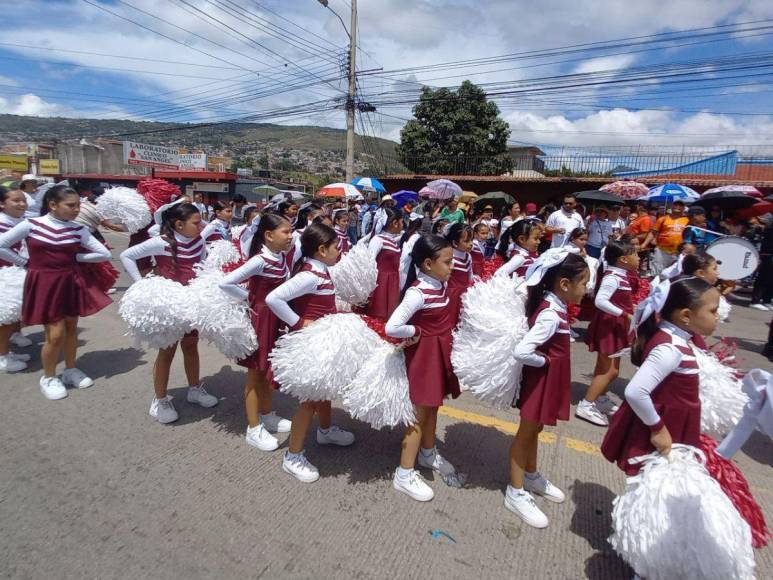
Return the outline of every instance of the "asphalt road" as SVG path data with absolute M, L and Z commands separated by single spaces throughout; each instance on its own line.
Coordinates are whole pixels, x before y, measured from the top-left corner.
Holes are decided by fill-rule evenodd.
M 334 421 L 357 434 L 357 443 L 349 449 L 321 448 L 311 441 L 306 454 L 320 469 L 321 479 L 313 485 L 301 485 L 280 469 L 286 436 L 280 434 L 281 450 L 266 454 L 244 444 L 244 423 L 241 400 L 244 372 L 207 345 L 201 345 L 202 373 L 207 389 L 221 400 L 215 409 L 193 408 L 186 403 L 181 361 L 175 361 L 171 384 L 181 418 L 173 425 L 160 425 L 147 416 L 152 394 L 150 378 L 153 354 L 132 347 L 114 305 L 81 323 L 79 366 L 98 381 L 92 389 L 73 391 L 62 401 L 46 401 L 39 392 L 40 363 L 38 346 L 25 350 L 33 356 L 29 372 L 0 376 L 2 391 L 0 453 L 0 576 L 8 578 L 416 578 L 630 578 L 632 572 L 608 546 L 613 498 L 623 489 L 624 476 L 597 452 L 605 431 L 575 418 L 545 431 L 540 448 L 540 468 L 569 497 L 562 506 L 539 501 L 552 521 L 546 530 L 530 529 L 501 505 L 508 478 L 507 455 L 518 413 L 493 411 L 466 395 L 444 407 L 438 423 L 439 451 L 470 477 L 465 489 L 448 488 L 441 480 L 428 476 L 437 497 L 424 505 L 392 490 L 391 477 L 399 456 L 401 430 L 375 431 L 335 409 Z M 718 334 L 737 341 L 741 368 L 772 366 L 759 353 L 772 315 L 735 305 L 730 322 L 719 326 Z M 736 457 L 769 521 L 773 524 L 773 443 L 757 433 Z M 583 394 L 594 360 L 580 342 L 572 348 L 574 402 Z M 755 551 L 759 578 L 773 578 L 773 547 Z M 295 400 L 277 393 L 274 406 L 281 415 L 292 416 Z M 626 361 L 613 392 L 620 394 L 634 368 Z M 38 344 L 43 337 L 40 326 L 25 331 Z M 109 236 L 117 251 L 125 247 L 126 237 Z

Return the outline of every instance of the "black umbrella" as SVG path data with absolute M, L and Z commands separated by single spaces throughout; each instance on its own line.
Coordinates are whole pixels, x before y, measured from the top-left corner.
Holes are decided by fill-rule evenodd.
M 600 190 L 590 190 L 577 193 L 575 196 L 578 200 L 585 201 L 589 201 L 598 204 L 618 205 L 622 205 L 626 202 L 621 197 L 612 193 Z
M 738 191 L 717 191 L 702 195 L 699 200 L 695 201 L 693 205 L 701 206 L 708 210 L 712 207 L 718 207 L 725 211 L 733 211 L 750 207 L 758 201 L 757 199 Z
M 505 205 L 516 201 L 514 197 L 502 191 L 493 191 L 480 196 L 474 201 L 473 205 L 477 208 L 481 208 L 489 205 L 493 207 L 495 211 L 500 209 Z

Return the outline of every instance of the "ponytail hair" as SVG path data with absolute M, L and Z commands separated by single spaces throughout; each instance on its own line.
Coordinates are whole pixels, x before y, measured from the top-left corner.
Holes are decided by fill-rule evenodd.
M 310 223 L 309 217 L 312 212 L 317 211 L 322 209 L 319 205 L 312 203 L 299 210 L 295 227 L 296 230 L 300 230 L 306 228 Z
M 392 223 L 399 220 L 402 221 L 404 218 L 402 210 L 392 207 L 382 207 L 375 213 L 371 222 L 367 236 L 368 240 L 371 240 L 376 235 L 376 227 L 379 215 L 379 211 L 384 213 L 386 216 L 386 220 L 381 231 L 382 232 Z
M 512 242 L 518 245 L 518 238 L 523 237 L 527 240 L 531 235 L 532 231 L 539 228 L 539 224 L 532 220 L 521 219 L 515 222 L 509 227 L 501 237 L 497 252 L 505 261 L 509 260 L 507 255 L 510 243 Z
M 685 255 L 682 262 L 682 274 L 692 276 L 699 270 L 705 270 L 714 263 L 717 262 L 716 258 L 706 253 L 700 253 L 696 254 Z
M 249 249 L 248 259 L 260 253 L 265 242 L 265 236 L 266 232 L 275 230 L 285 223 L 289 225 L 289 221 L 282 216 L 271 213 L 262 215 L 256 231 L 252 238 Z
M 631 242 L 627 242 L 620 240 L 615 241 L 610 241 L 604 248 L 602 258 L 599 262 L 597 269 L 596 284 L 594 291 L 594 295 L 598 292 L 604 275 L 605 265 L 615 267 L 621 257 L 631 255 L 636 253 L 636 248 Z
M 444 234 L 444 237 L 451 243 L 452 247 L 460 242 L 464 237 L 472 235 L 472 229 L 469 225 L 462 223 L 455 223 L 450 226 Z
M 660 320 L 666 320 L 673 323 L 672 318 L 677 311 L 686 308 L 693 310 L 699 306 L 705 292 L 712 288 L 711 284 L 700 278 L 694 277 L 678 278 L 679 279 L 671 283 L 668 295 L 660 313 Z M 653 313 L 646 319 L 642 321 L 637 330 L 637 335 L 631 350 L 631 362 L 637 366 L 641 366 L 645 358 L 645 349 L 647 344 L 657 331 L 659 322 L 657 313 Z
M 312 258 L 320 246 L 329 246 L 338 243 L 338 238 L 337 234 L 333 228 L 322 223 L 311 223 L 304 231 L 300 238 L 301 246 L 301 258 Z M 293 268 L 293 275 L 300 271 L 303 264 L 303 260 L 299 259 Z
M 588 270 L 587 264 L 583 258 L 574 253 L 568 253 L 565 259 L 559 264 L 549 269 L 545 275 L 539 283 L 533 286 L 528 286 L 525 308 L 526 317 L 529 318 L 535 313 L 544 298 L 545 293 L 556 289 L 557 284 L 562 278 L 566 278 L 573 282 L 580 278 L 584 272 Z
M 70 195 L 79 195 L 77 191 L 67 185 L 56 185 L 49 188 L 45 193 L 41 204 L 40 215 L 45 217 L 49 212 L 49 203 L 52 202 L 58 203 L 62 202 Z
M 421 236 L 416 242 L 411 252 L 411 262 L 407 272 L 406 281 L 401 291 L 401 301 L 404 296 L 408 288 L 410 288 L 417 278 L 417 271 L 426 259 L 436 260 L 443 249 L 451 247 L 451 244 L 445 237 L 433 234 Z
M 418 219 L 409 220 L 409 224 L 405 231 L 401 237 L 398 245 L 402 248 L 405 243 L 420 229 L 423 223 L 423 218 L 416 218 Z
M 178 203 L 169 207 L 162 212 L 162 220 L 160 232 L 169 245 L 173 264 L 176 264 L 177 254 L 177 246 L 174 229 L 175 222 L 180 221 L 186 222 L 192 215 L 200 213 L 197 207 L 191 203 Z

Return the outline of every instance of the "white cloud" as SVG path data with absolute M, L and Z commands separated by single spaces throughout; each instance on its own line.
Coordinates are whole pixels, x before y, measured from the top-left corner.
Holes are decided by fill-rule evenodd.
M 575 74 L 584 74 L 610 70 L 623 69 L 629 67 L 636 59 L 636 55 L 615 55 L 596 58 L 587 60 L 579 64 L 574 71 Z
M 47 117 L 65 114 L 67 108 L 55 103 L 49 103 L 38 96 L 34 94 L 29 93 L 20 96 L 14 99 L 3 99 L 2 108 L 9 114 Z

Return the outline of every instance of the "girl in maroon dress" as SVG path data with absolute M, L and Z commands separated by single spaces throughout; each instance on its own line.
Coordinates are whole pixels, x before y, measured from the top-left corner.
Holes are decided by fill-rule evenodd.
M 156 263 L 155 274 L 187 285 L 195 276 L 194 266 L 200 262 L 206 254 L 205 243 L 201 235 L 203 225 L 199 211 L 192 203 L 183 203 L 179 201 L 161 208 L 161 234 L 126 250 L 120 256 L 126 271 L 135 282 L 142 278 L 138 263 L 142 258 L 153 257 Z M 167 348 L 159 349 L 153 369 L 153 377 L 155 396 L 151 404 L 149 415 L 161 423 L 171 423 L 180 418 L 167 392 L 170 370 L 177 348 L 176 343 Z M 194 331 L 183 336 L 179 343 L 182 351 L 186 377 L 188 381 L 187 402 L 207 408 L 215 406 L 218 402 L 217 398 L 209 394 L 200 384 L 200 365 L 198 347 L 198 333 Z
M 542 231 L 537 222 L 530 220 L 519 220 L 509 228 L 509 238 L 513 242 L 512 246 L 502 241 L 497 251 L 505 263 L 496 271 L 495 276 L 515 276 L 524 277 L 528 268 L 538 256 L 537 251 Z
M 231 229 L 231 224 L 233 213 L 233 209 L 230 204 L 228 205 L 218 201 L 213 204 L 213 211 L 214 219 L 205 226 L 201 234 L 202 238 L 207 242 L 222 240 L 232 240 Z
M 678 280 L 671 284 L 666 281 L 653 290 L 650 296 L 642 302 L 636 312 L 637 318 L 641 317 L 631 355 L 632 363 L 640 367 L 631 379 L 625 390 L 625 402 L 612 418 L 601 448 L 604 457 L 613 462 L 629 475 L 637 474 L 640 466 L 629 464 L 629 459 L 656 451 L 667 455 L 674 442 L 700 447 L 700 423 L 699 372 L 693 349 L 693 336 L 712 334 L 716 326 L 719 292 L 703 280 L 693 277 Z
M 333 211 L 332 218 L 334 228 L 338 237 L 337 245 L 339 252 L 339 261 L 350 250 L 351 244 L 350 240 L 348 236 L 349 216 L 348 211 L 342 208 Z
M 15 338 L 17 342 L 30 346 L 32 341 L 20 335 L 21 323 L 17 321 L 6 324 L 0 325 L 0 372 L 18 372 L 27 368 L 28 355 L 22 355 L 10 352 L 10 348 Z M 3 234 L 24 221 L 24 215 L 28 207 L 25 195 L 21 190 L 10 190 L 0 187 L 0 234 Z M 15 266 L 24 266 L 28 260 L 22 255 L 23 243 L 18 242 L 8 249 L 13 253 L 12 260 L 0 258 L 0 268 Z M 4 289 L 0 287 L 0 294 Z M 8 296 L 4 292 L 2 296 Z M 18 295 L 14 297 L 18 300 Z
M 532 492 L 558 504 L 565 500 L 564 493 L 544 477 L 537 469 L 538 436 L 545 425 L 555 425 L 558 420 L 569 420 L 571 392 L 570 333 L 567 317 L 567 304 L 578 303 L 584 294 L 589 276 L 588 266 L 581 257 L 562 248 L 548 250 L 534 262 L 526 274 L 528 292 L 525 309 L 530 329 L 516 348 L 513 356 L 524 365 L 520 393 L 517 404 L 520 409 L 520 424 L 510 449 L 510 481 L 505 498 L 505 507 L 515 513 L 529 525 L 539 528 L 547 527 L 548 519 L 535 503 Z
M 78 265 L 82 262 L 99 262 L 111 259 L 109 250 L 92 236 L 88 229 L 72 221 L 80 211 L 80 197 L 76 191 L 64 185 L 51 187 L 46 193 L 42 203 L 41 217 L 22 221 L 0 237 L 0 259 L 14 260 L 11 247 L 26 239 L 29 255 L 22 308 L 22 324 L 26 326 L 41 324 L 45 326 L 45 342 L 41 351 L 44 375 L 40 380 L 41 391 L 46 398 L 53 400 L 67 397 L 66 385 L 84 389 L 93 385 L 93 380 L 75 366 L 77 351 L 77 330 L 78 318 L 96 313 L 112 303 L 110 298 L 96 287 L 87 284 Z M 65 369 L 60 379 L 56 374 L 57 359 L 64 352 Z
M 462 305 L 462 297 L 472 283 L 473 278 L 471 249 L 473 245 L 473 231 L 471 227 L 465 224 L 455 223 L 448 227 L 444 236 L 452 244 L 453 260 L 452 274 L 448 281 L 448 294 L 451 308 L 457 310 L 455 315 L 458 320 Z
M 400 261 L 401 251 L 399 243 L 403 230 L 403 215 L 401 211 L 393 208 L 384 209 L 385 220 L 383 224 L 376 224 L 375 228 L 368 243 L 368 247 L 371 254 L 376 261 L 378 272 L 376 287 L 371 296 L 363 314 L 385 320 L 392 314 L 400 299 Z M 378 234 L 374 232 L 383 225 Z
M 453 252 L 450 242 L 440 235 L 421 236 L 415 244 L 411 254 L 412 258 L 401 302 L 386 324 L 385 331 L 388 336 L 403 340 L 410 399 L 414 406 L 417 422 L 406 430 L 403 440 L 400 462 L 393 479 L 393 487 L 419 501 L 430 501 L 435 495 L 415 469 L 417 458 L 420 466 L 437 471 L 442 477 L 455 474 L 455 468 L 436 451 L 435 436 L 438 409 L 447 395 L 455 398 L 460 395 L 460 388 L 450 360 L 453 330 L 458 322 L 458 312 L 452 305 L 447 292 L 447 283 L 452 274 Z
M 478 280 L 482 277 L 486 260 L 485 255 L 485 247 L 489 236 L 490 228 L 485 222 L 478 222 L 473 228 L 473 243 L 470 252 L 472 259 L 472 273 Z
M 266 296 L 265 301 L 269 309 L 292 330 L 298 330 L 327 315 L 336 313 L 335 289 L 327 268 L 336 264 L 338 256 L 337 236 L 333 228 L 323 224 L 315 223 L 306 228 L 301 238 L 301 259 L 294 268 L 293 276 Z M 332 424 L 331 401 L 302 401 L 293 417 L 288 449 L 283 458 L 282 469 L 303 483 L 315 482 L 319 477 L 319 470 L 306 459 L 304 450 L 307 433 L 315 413 L 320 418 L 316 437 L 318 444 L 349 446 L 354 442 L 354 434 Z M 333 342 L 336 337 L 330 337 Z
M 619 375 L 620 357 L 629 352 L 633 337 L 631 329 L 631 321 L 634 311 L 629 273 L 638 271 L 639 257 L 635 246 L 631 243 L 611 240 L 604 250 L 605 269 L 602 261 L 599 266 L 597 276 L 597 287 L 594 302 L 595 310 L 586 335 L 586 342 L 591 352 L 598 352 L 592 380 L 584 399 L 580 401 L 576 409 L 576 416 L 596 425 L 603 426 L 608 425 L 608 418 L 618 410 L 618 406 L 608 397 L 607 392 L 611 384 Z
M 272 451 L 278 448 L 278 440 L 270 433 L 290 431 L 291 422 L 279 417 L 272 410 L 272 384 L 276 389 L 268 356 L 279 334 L 280 321 L 266 305 L 265 299 L 268 294 L 287 280 L 289 276 L 286 254 L 292 241 L 292 230 L 288 221 L 279 215 L 265 214 L 256 226 L 254 222 L 250 225 L 256 228 L 248 252 L 249 261 L 223 278 L 220 288 L 235 298 L 248 301 L 251 311 L 251 321 L 257 337 L 259 348 L 251 355 L 237 363 L 247 369 L 247 381 L 245 387 L 245 409 L 248 425 L 246 436 L 247 443 L 264 451 Z M 249 291 L 239 286 L 247 280 Z

